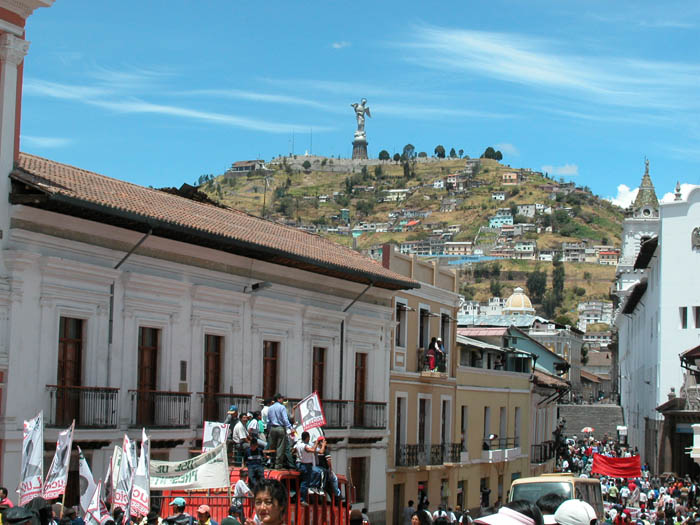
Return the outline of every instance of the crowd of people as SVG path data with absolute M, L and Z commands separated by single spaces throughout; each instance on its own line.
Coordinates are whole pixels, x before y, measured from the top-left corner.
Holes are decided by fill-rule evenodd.
M 259 412 L 243 414 L 239 416 L 237 406 L 233 404 L 229 409 L 225 422 L 231 430 L 228 437 L 235 464 L 243 465 L 247 470 L 242 470 L 242 480 L 246 475 L 252 488 L 265 479 L 265 468 L 280 470 L 295 469 L 299 471 L 301 480 L 299 494 L 301 505 L 307 506 L 309 495 L 339 497 L 341 493 L 333 466 L 332 458 L 329 444 L 321 433 L 312 443 L 310 433 L 305 431 L 298 436 L 294 427 L 294 417 L 289 415 L 283 394 L 277 393 L 272 398 L 264 400 L 264 408 Z M 246 485 L 240 488 L 240 492 L 248 491 L 245 495 L 249 497 L 253 494 Z

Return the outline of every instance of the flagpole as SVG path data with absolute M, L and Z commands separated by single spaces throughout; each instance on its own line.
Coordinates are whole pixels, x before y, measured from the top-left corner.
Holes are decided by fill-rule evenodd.
M 63 517 L 65 508 L 65 504 L 66 490 L 64 490 L 61 500 L 61 511 L 59 519 L 59 522 Z

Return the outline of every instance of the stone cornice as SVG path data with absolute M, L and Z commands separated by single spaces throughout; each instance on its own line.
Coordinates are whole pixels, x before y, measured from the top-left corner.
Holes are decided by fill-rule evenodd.
M 29 46 L 29 42 L 19 37 L 9 33 L 0 34 L 0 60 L 17 66 L 22 62 L 27 53 Z

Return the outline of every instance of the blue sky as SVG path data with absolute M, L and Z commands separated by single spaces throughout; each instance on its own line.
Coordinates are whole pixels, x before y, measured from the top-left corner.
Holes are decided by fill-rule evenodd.
M 302 154 L 313 146 L 313 154 L 350 156 L 355 121 L 350 104 L 365 96 L 373 114 L 366 125 L 371 157 L 384 148 L 393 153 L 409 142 L 431 155 L 437 143 L 477 157 L 489 144 L 501 150 L 508 165 L 538 169 L 588 185 L 599 195 L 629 198 L 642 176 L 645 156 L 650 159 L 652 177 L 660 197 L 673 189 L 676 181 L 700 185 L 700 3 L 695 1 L 513 0 L 420 2 L 364 1 L 283 2 L 151 0 L 110 2 L 77 0 L 57 0 L 52 8 L 37 10 L 26 26 L 30 49 L 25 62 L 21 150 L 147 186 L 180 185 L 206 173 L 222 173 L 233 161 L 289 153 Z

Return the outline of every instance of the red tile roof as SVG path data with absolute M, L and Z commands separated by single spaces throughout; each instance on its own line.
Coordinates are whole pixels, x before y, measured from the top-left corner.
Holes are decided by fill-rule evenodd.
M 535 369 L 534 372 L 534 379 L 535 383 L 541 386 L 559 388 L 569 387 L 569 383 L 565 380 L 542 371 Z
M 458 335 L 469 337 L 488 336 L 501 336 L 507 333 L 509 327 L 488 327 L 484 328 L 480 327 L 470 327 L 466 328 L 460 327 L 457 330 Z
M 393 290 L 420 287 L 416 281 L 391 271 L 354 251 L 320 236 L 270 221 L 229 208 L 223 208 L 111 178 L 92 172 L 32 155 L 21 153 L 10 178 L 27 185 L 29 189 L 14 188 L 12 197 L 13 201 L 131 229 L 146 231 L 151 227 L 155 235 L 204 246 L 257 259 L 365 284 L 373 282 L 374 286 Z M 45 199 L 20 199 L 22 191 L 45 194 Z

